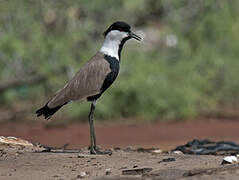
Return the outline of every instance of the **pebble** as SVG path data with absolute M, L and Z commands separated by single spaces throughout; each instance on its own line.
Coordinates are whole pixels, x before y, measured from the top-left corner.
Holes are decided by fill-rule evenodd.
M 109 168 L 108 167 L 105 171 L 106 176 L 107 175 L 110 175 L 111 173 L 111 169 Z
M 176 159 L 174 158 L 168 158 L 164 159 L 158 162 L 158 163 L 169 162 L 176 161 Z
M 122 171 L 122 175 L 138 175 L 147 173 L 153 170 L 152 168 L 140 168 L 138 169 L 132 169 L 124 170 Z
M 175 154 L 183 154 L 183 152 L 178 150 L 172 152 Z
M 79 154 L 77 157 L 78 158 L 85 158 L 85 156 Z
M 221 162 L 222 166 L 224 164 L 231 164 L 238 163 L 238 160 L 236 156 L 226 156 L 225 158 L 224 156 L 222 163 Z
M 84 178 L 87 174 L 84 170 L 82 173 L 81 171 L 79 175 L 77 175 L 77 178 Z
M 156 149 L 156 150 L 151 151 L 154 153 L 160 153 L 164 152 L 160 149 Z

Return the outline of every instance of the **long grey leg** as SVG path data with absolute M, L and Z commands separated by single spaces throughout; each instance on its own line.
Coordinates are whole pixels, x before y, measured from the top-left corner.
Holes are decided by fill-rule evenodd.
M 96 142 L 95 131 L 93 119 L 94 119 L 94 113 L 96 105 L 96 101 L 92 101 L 90 110 L 89 117 L 90 133 L 91 144 L 90 147 L 90 153 L 93 154 L 111 154 L 111 152 L 103 152 L 99 151 L 96 145 Z
M 93 101 L 91 104 L 91 106 L 89 116 L 90 134 L 91 144 L 90 148 L 91 150 L 92 151 L 95 147 L 96 145 L 95 142 L 96 144 L 95 139 L 95 132 L 93 119 L 94 117 L 94 112 L 96 104 L 96 101 Z

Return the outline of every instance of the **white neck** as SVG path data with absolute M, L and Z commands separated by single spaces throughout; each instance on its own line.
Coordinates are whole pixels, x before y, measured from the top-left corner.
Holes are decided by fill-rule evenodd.
M 120 42 L 120 40 L 112 40 L 108 37 L 106 37 L 102 46 L 100 50 L 100 52 L 102 52 L 104 54 L 108 55 L 112 57 L 114 57 L 118 60 L 119 60 L 119 56 L 118 54 Z
M 119 46 L 121 42 L 124 38 L 128 36 L 128 33 L 119 31 L 117 30 L 111 30 L 106 36 L 103 44 L 100 50 L 103 54 L 110 55 L 108 56 L 115 57 L 118 61 L 119 59 Z

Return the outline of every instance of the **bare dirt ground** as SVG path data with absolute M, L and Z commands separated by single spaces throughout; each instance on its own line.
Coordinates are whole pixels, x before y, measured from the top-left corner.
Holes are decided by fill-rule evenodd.
M 221 165 L 223 156 L 203 155 L 190 155 L 170 153 L 156 153 L 151 150 L 144 152 L 137 150 L 139 147 L 148 148 L 154 147 L 160 149 L 167 150 L 175 148 L 177 145 L 181 145 L 195 138 L 202 139 L 206 138 L 212 140 L 229 140 L 239 143 L 239 132 L 238 134 L 239 121 L 221 120 L 201 120 L 199 121 L 193 121 L 172 123 L 136 124 L 100 124 L 96 125 L 97 139 L 100 146 L 105 148 L 109 148 L 113 151 L 112 155 L 101 156 L 91 155 L 88 152 L 87 147 L 89 143 L 89 129 L 87 124 L 73 124 L 58 128 L 45 128 L 45 122 L 4 123 L 0 125 L 0 136 L 16 136 L 34 143 L 39 142 L 47 146 L 60 148 L 69 143 L 66 151 L 42 152 L 44 148 L 37 146 L 25 148 L 21 146 L 13 147 L 6 145 L 0 145 L 0 180 L 5 179 L 18 179 L 22 180 L 33 179 L 79 179 L 83 177 L 85 179 L 197 179 L 238 179 L 239 171 L 239 165 Z M 121 147 L 115 149 L 113 147 Z

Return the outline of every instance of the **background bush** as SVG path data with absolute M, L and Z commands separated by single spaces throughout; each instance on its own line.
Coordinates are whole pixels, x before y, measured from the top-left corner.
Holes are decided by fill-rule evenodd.
M 0 108 L 5 107 L 25 109 L 32 113 L 66 83 L 69 78 L 99 49 L 103 40 L 102 32 L 115 20 L 123 20 L 129 22 L 138 33 L 145 37 L 141 44 L 131 41 L 127 43 L 122 53 L 121 72 L 116 82 L 101 98 L 97 106 L 97 119 L 112 119 L 132 117 L 139 117 L 146 120 L 159 119 L 165 120 L 189 118 L 217 111 L 218 107 L 237 106 L 239 97 L 239 79 L 238 72 L 239 66 L 238 55 L 239 39 L 238 35 L 239 23 L 239 1 L 233 0 L 224 1 L 210 0 L 184 0 L 178 1 L 156 0 L 120 1 L 99 0 L 95 1 L 82 0 L 74 1 L 63 0 L 57 1 L 11 0 L 7 1 L 0 1 L 0 85 L 8 83 L 12 80 L 21 80 L 28 77 L 39 76 L 48 78 L 33 85 L 23 85 L 8 89 L 0 93 Z M 89 109 L 89 103 L 73 103 L 64 108 L 63 112 L 67 119 L 86 119 Z

